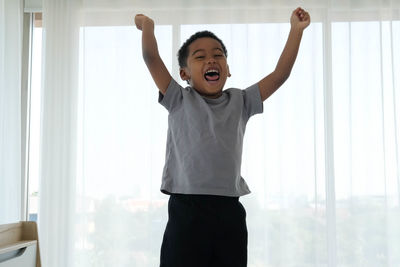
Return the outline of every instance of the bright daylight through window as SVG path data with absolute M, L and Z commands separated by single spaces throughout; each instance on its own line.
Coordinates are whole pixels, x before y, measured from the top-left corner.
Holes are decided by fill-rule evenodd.
M 400 67 L 400 22 L 368 21 L 364 22 L 338 22 L 331 25 L 332 62 L 330 66 L 332 75 L 334 147 L 329 156 L 334 157 L 335 188 L 328 188 L 326 179 L 325 112 L 324 100 L 325 76 L 324 25 L 320 22 L 313 22 L 305 34 L 296 64 L 287 83 L 264 103 L 264 114 L 249 122 L 244 141 L 242 173 L 249 183 L 252 195 L 242 198 L 248 212 L 249 244 L 249 266 L 327 266 L 328 227 L 335 228 L 338 266 L 398 266 L 400 262 L 400 234 L 398 163 L 396 159 L 399 125 L 400 96 L 398 75 Z M 80 39 L 78 133 L 76 195 L 70 196 L 76 200 L 76 215 L 74 221 L 76 239 L 72 240 L 76 250 L 76 266 L 99 266 L 116 257 L 115 266 L 156 266 L 159 260 L 159 247 L 167 217 L 167 197 L 159 192 L 162 170 L 164 162 L 168 115 L 158 103 L 158 92 L 142 60 L 140 32 L 132 26 L 89 26 L 81 28 Z M 228 62 L 232 75 L 225 88 L 234 87 L 243 89 L 256 82 L 274 68 L 287 37 L 290 23 L 253 23 L 255 24 L 164 25 L 155 27 L 161 56 L 173 76 L 185 86 L 179 77 L 175 61 L 176 46 L 198 30 L 209 29 L 223 40 L 228 50 Z M 34 27 L 33 31 L 29 158 L 29 220 L 37 220 L 39 199 L 40 107 L 42 28 Z M 334 220 L 327 224 L 327 189 L 335 193 Z

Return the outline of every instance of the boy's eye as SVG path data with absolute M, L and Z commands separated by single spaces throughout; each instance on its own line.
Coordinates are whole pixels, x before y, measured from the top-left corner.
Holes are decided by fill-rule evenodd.
M 198 56 L 194 58 L 198 59 L 203 59 L 205 57 L 203 56 Z
M 215 57 L 222 57 L 224 55 L 220 54 L 216 54 Z

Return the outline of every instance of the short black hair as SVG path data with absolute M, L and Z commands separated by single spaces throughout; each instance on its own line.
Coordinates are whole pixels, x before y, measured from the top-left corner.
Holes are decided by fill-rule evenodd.
M 179 66 L 182 68 L 187 66 L 187 61 L 189 50 L 189 45 L 199 38 L 212 38 L 218 41 L 221 45 L 224 53 L 227 58 L 227 52 L 226 48 L 221 39 L 220 39 L 213 33 L 209 31 L 199 31 L 201 32 L 197 32 L 190 37 L 190 38 L 186 40 L 179 50 L 178 53 L 178 58 Z

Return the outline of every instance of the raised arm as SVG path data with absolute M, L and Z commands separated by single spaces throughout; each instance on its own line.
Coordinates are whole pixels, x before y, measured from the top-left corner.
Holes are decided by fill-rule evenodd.
M 302 37 L 303 31 L 310 23 L 310 17 L 308 13 L 301 8 L 297 8 L 297 9 L 293 11 L 290 21 L 291 23 L 291 27 L 288 39 L 281 55 L 274 71 L 264 78 L 258 83 L 262 100 L 263 101 L 267 99 L 270 96 L 286 81 L 290 74 L 293 66 L 296 59 Z
M 159 54 L 157 43 L 156 39 L 154 35 L 154 24 L 153 20 L 146 16 L 142 14 L 135 15 L 135 23 L 137 28 L 142 31 L 142 50 L 143 58 L 147 66 L 156 85 L 162 94 L 165 94 L 169 84 L 172 78 L 168 70 L 162 60 Z

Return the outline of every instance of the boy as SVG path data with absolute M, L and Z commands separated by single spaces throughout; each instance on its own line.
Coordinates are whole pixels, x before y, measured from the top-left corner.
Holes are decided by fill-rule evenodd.
M 186 89 L 182 87 L 172 78 L 159 55 L 154 32 L 154 22 L 149 18 L 141 14 L 135 16 L 135 23 L 138 29 L 142 31 L 142 48 L 144 60 L 159 90 L 159 101 L 169 112 L 169 121 L 165 166 L 163 172 L 161 191 L 170 195 L 168 206 L 169 217 L 162 244 L 160 262 L 160 267 L 205 267 L 209 266 L 228 267 L 247 266 L 247 240 L 246 213 L 238 198 L 250 192 L 247 185 L 240 173 L 243 139 L 246 123 L 252 115 L 263 112 L 263 102 L 281 86 L 289 76 L 297 55 L 303 31 L 310 23 L 310 15 L 301 8 L 297 8 L 291 15 L 291 29 L 284 49 L 275 70 L 257 83 L 244 90 L 234 89 L 221 90 L 230 74 L 226 58 L 227 52 L 223 42 L 211 32 L 205 31 L 194 34 L 184 43 L 178 53 L 180 68 L 180 77 L 190 85 Z

